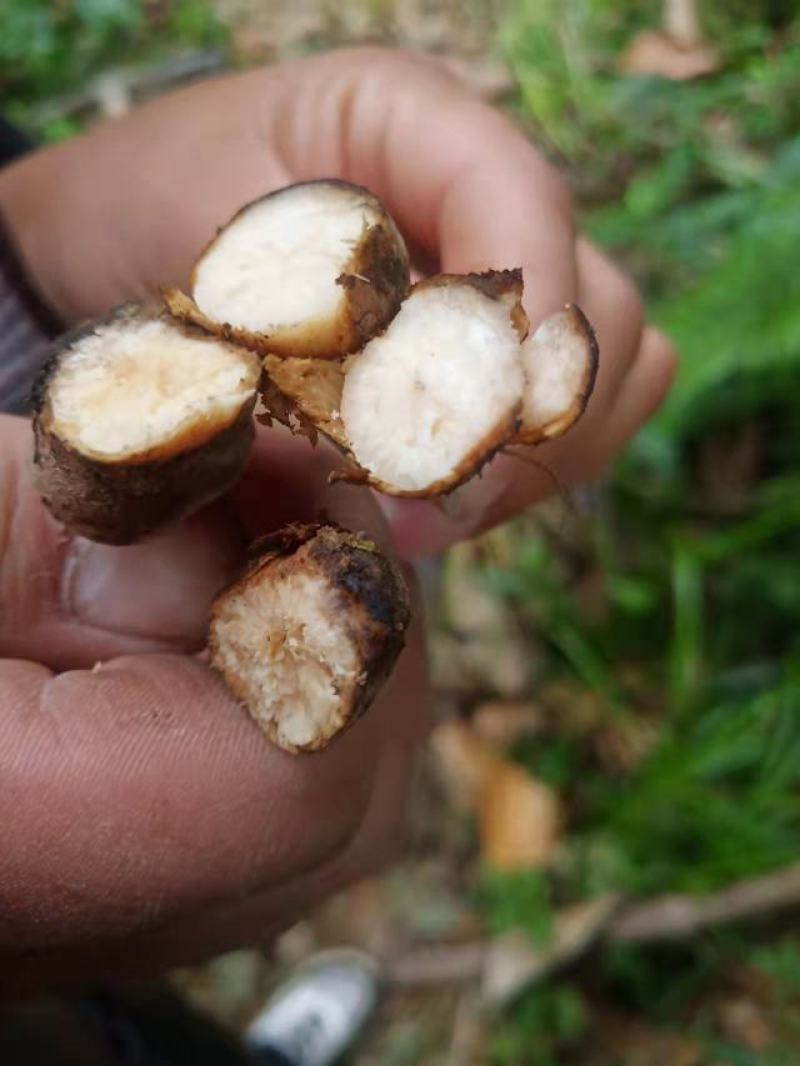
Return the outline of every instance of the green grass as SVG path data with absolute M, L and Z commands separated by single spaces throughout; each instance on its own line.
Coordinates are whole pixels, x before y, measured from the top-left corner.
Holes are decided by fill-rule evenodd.
M 581 827 L 613 839 L 630 871 L 622 887 L 646 891 L 718 886 L 735 877 L 761 872 L 800 852 L 800 673 L 790 665 L 800 659 L 800 572 L 796 549 L 800 515 L 800 248 L 800 48 L 800 22 L 789 5 L 761 3 L 742 8 L 712 2 L 702 7 L 724 61 L 719 73 L 696 82 L 679 83 L 615 74 L 614 59 L 629 35 L 652 19 L 658 5 L 576 0 L 567 4 L 519 3 L 502 36 L 521 86 L 521 108 L 575 174 L 591 192 L 588 219 L 596 235 L 639 267 L 657 320 L 673 335 L 683 359 L 670 401 L 599 492 L 585 543 L 566 554 L 559 534 L 542 530 L 523 537 L 514 564 L 486 575 L 548 649 L 540 676 L 571 674 L 600 697 L 609 716 L 647 715 L 657 723 L 659 743 L 627 780 L 586 779 L 586 762 L 573 757 L 573 770 L 593 799 Z M 753 469 L 734 476 L 733 496 L 724 498 L 725 458 L 746 431 L 757 441 Z M 578 577 L 599 571 L 606 601 L 601 619 L 589 617 L 574 589 Z M 622 680 L 632 665 L 649 697 L 647 709 Z M 613 169 L 627 174 L 612 196 L 604 184 Z M 722 163 L 719 126 L 731 157 Z
M 157 59 L 177 49 L 224 46 L 228 34 L 214 14 L 212 0 L 165 0 L 159 3 L 135 0 L 4 0 L 0 12 L 0 92 L 6 114 L 44 139 L 60 139 L 75 132 L 78 127 L 73 121 L 57 120 L 41 124 L 36 107 L 42 102 L 86 86 L 92 77 L 115 66 Z
M 800 19 L 790 0 L 710 0 L 700 5 L 706 32 L 721 54 L 719 72 L 688 84 L 619 75 L 615 62 L 634 33 L 659 22 L 658 0 L 515 0 L 500 39 L 520 88 L 514 111 L 572 178 L 589 232 L 624 262 L 645 289 L 654 318 L 672 335 L 683 357 L 677 385 L 666 407 L 593 497 L 590 518 L 566 519 L 571 538 L 546 526 L 519 535 L 514 562 L 485 570 L 491 587 L 509 602 L 539 647 L 537 687 L 569 677 L 597 702 L 599 720 L 621 730 L 646 726 L 656 740 L 641 758 L 611 772 L 589 734 L 566 730 L 520 744 L 516 756 L 563 795 L 570 811 L 564 854 L 556 876 L 483 874 L 474 892 L 491 930 L 525 927 L 536 940 L 547 939 L 555 906 L 609 889 L 646 896 L 665 891 L 708 891 L 795 860 L 800 853 L 800 420 Z M 768 939 L 744 931 L 706 937 L 674 950 L 604 948 L 573 978 L 530 990 L 496 1028 L 488 1054 L 493 1066 L 581 1060 L 595 998 L 692 1036 L 712 1063 L 776 1066 L 795 1060 L 800 1033 L 800 941 L 788 935 Z M 0 87 L 7 113 L 46 138 L 69 135 L 75 123 L 37 125 L 40 103 L 76 89 L 107 68 L 157 58 L 175 49 L 225 45 L 226 37 L 209 0 L 7 0 L 0 14 Z M 752 967 L 768 981 L 780 1045 L 759 1055 L 723 1040 L 706 1005 L 738 964 Z M 589 574 L 602 589 L 602 610 L 587 611 L 579 587 Z
M 488 1066 L 519 1066 L 533 1062 L 538 1066 L 554 1066 L 561 1061 L 561 1055 L 579 1044 L 587 1029 L 587 1009 L 580 988 L 575 984 L 560 982 L 536 990 L 523 998 L 513 1009 L 513 1023 L 497 1029 L 488 1047 Z
M 794 862 L 800 854 L 800 421 L 800 114 L 800 19 L 791 3 L 701 4 L 705 24 L 723 59 L 718 74 L 686 84 L 620 76 L 614 65 L 620 50 L 638 29 L 657 24 L 660 5 L 580 0 L 516 3 L 501 38 L 520 84 L 519 113 L 573 177 L 591 234 L 626 262 L 648 294 L 652 315 L 672 336 L 683 356 L 671 400 L 594 497 L 589 523 L 568 519 L 569 539 L 545 525 L 521 535 L 513 563 L 485 568 L 490 586 L 509 601 L 541 650 L 536 685 L 567 676 L 594 692 L 607 722 L 646 724 L 657 739 L 646 755 L 629 768 L 610 771 L 588 739 L 553 736 L 521 746 L 516 754 L 530 769 L 559 787 L 571 810 L 566 862 L 550 880 L 549 905 L 610 889 L 646 896 L 669 891 L 704 892 Z M 606 952 L 601 989 L 637 1010 L 683 1025 L 685 1003 L 723 980 L 724 964 L 700 943 L 681 949 L 677 971 L 652 951 Z M 548 993 L 535 990 L 500 1029 L 497 1063 L 527 1062 L 520 1050 L 534 1015 L 549 1034 L 553 1062 L 570 1044 L 544 1016 Z M 791 939 L 771 950 L 743 936 L 737 956 L 780 975 L 775 996 L 786 1007 L 800 984 L 800 958 Z M 529 925 L 518 883 L 496 877 L 483 899 L 490 923 Z M 781 1046 L 760 1058 L 721 1040 L 712 1023 L 691 1021 L 712 1062 L 789 1062 Z M 603 591 L 603 611 L 586 611 L 579 589 L 587 574 L 595 574 Z M 547 902 L 540 888 L 531 905 L 534 929 Z

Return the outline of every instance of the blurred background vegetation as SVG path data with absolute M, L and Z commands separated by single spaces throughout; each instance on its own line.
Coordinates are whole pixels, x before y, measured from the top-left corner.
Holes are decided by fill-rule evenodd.
M 785 912 L 764 907 L 757 921 L 711 923 L 693 936 L 625 942 L 601 927 L 575 962 L 558 956 L 559 916 L 590 901 L 711 893 L 789 868 L 800 856 L 800 198 L 800 16 L 790 0 L 702 0 L 698 3 L 615 0 L 257 2 L 253 0 L 6 0 L 0 16 L 0 89 L 8 114 L 46 140 L 70 135 L 101 110 L 124 109 L 140 90 L 219 66 L 268 61 L 353 40 L 376 40 L 437 51 L 522 122 L 572 181 L 586 230 L 624 263 L 643 287 L 652 315 L 673 338 L 683 357 L 677 384 L 665 408 L 602 485 L 569 501 L 562 499 L 445 560 L 435 606 L 434 657 L 443 725 L 434 743 L 414 853 L 406 867 L 368 889 L 378 931 L 398 952 L 424 945 L 445 952 L 465 939 L 523 931 L 540 953 L 555 943 L 554 974 L 520 981 L 491 1014 L 473 1013 L 474 970 L 397 994 L 359 1063 L 657 1063 L 778 1064 L 800 1062 L 800 943 Z M 244 1009 L 254 963 L 241 957 L 182 981 L 226 1018 Z M 521 794 L 487 808 L 486 790 L 457 801 L 465 761 L 488 753 L 494 769 L 513 767 Z M 502 819 L 523 819 L 532 786 L 553 824 L 538 850 L 493 847 Z M 347 904 L 340 903 L 338 938 L 358 939 Z M 325 940 L 312 921 L 303 944 Z

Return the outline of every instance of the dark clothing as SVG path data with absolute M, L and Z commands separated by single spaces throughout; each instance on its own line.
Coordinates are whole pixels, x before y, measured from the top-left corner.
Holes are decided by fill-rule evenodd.
M 0 412 L 21 414 L 29 412 L 29 398 L 34 380 L 47 358 L 52 340 L 60 331 L 59 323 L 27 280 L 20 260 L 0 216 Z
M 51 340 L 61 329 L 56 317 L 44 303 L 25 275 L 25 269 L 0 216 L 0 412 L 25 414 L 29 409 L 29 396 L 34 379 L 47 356 Z M 0 168 L 36 147 L 31 139 L 0 116 Z
M 32 150 L 35 146 L 35 142 L 29 136 L 0 115 L 0 167 Z

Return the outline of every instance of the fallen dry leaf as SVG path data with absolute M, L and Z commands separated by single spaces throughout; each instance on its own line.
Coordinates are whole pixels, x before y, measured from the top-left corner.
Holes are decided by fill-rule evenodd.
M 551 788 L 534 778 L 516 763 L 498 759 L 484 780 L 478 803 L 478 816 L 481 851 L 486 862 L 496 869 L 506 871 L 542 868 L 552 860 L 559 839 L 561 818 L 557 796 Z
M 500 756 L 492 745 L 477 735 L 464 721 L 452 720 L 441 724 L 432 732 L 431 743 L 443 786 L 453 806 L 464 811 L 476 811 L 481 853 L 486 862 L 498 870 L 540 869 L 552 859 L 560 834 L 560 810 L 557 796 L 548 786 L 537 780 L 518 764 Z
M 479 935 L 482 927 L 479 916 L 471 907 L 461 885 L 453 883 L 451 865 L 446 859 L 437 857 L 426 861 L 399 865 L 382 879 L 388 884 L 392 916 L 407 938 L 417 942 L 436 942 L 445 939 L 461 940 L 465 938 Z
M 271 956 L 280 964 L 287 967 L 295 967 L 306 961 L 310 956 L 320 949 L 313 923 L 310 918 L 304 918 L 299 921 L 280 934 L 271 946 Z
M 677 81 L 690 80 L 713 73 L 719 69 L 720 61 L 717 52 L 707 44 L 687 47 L 662 32 L 646 30 L 634 36 L 618 61 L 618 68 L 622 73 L 632 75 L 651 75 Z
M 452 805 L 458 809 L 470 811 L 475 810 L 485 783 L 496 762 L 496 757 L 490 746 L 475 734 L 467 724 L 458 720 L 449 720 L 434 728 L 430 741 L 442 784 Z
M 716 72 L 720 67 L 720 58 L 715 49 L 704 39 L 697 12 L 696 0 L 664 0 L 662 12 L 662 25 L 660 30 L 646 30 L 635 35 L 619 59 L 618 66 L 623 73 L 637 75 L 654 75 L 677 81 L 689 80 Z

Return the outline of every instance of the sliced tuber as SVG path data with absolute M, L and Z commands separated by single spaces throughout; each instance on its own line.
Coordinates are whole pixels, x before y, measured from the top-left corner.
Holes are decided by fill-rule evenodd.
M 162 525 L 186 515 L 227 490 L 241 474 L 253 436 L 251 417 L 259 384 L 268 421 L 275 419 L 314 439 L 322 432 L 346 454 L 352 465 L 342 476 L 392 495 L 430 497 L 446 493 L 479 472 L 497 451 L 511 444 L 535 445 L 565 432 L 582 414 L 594 385 L 599 353 L 591 327 L 578 307 L 569 306 L 546 319 L 529 338 L 520 270 L 434 276 L 409 289 L 409 259 L 399 231 L 379 201 L 365 189 L 332 179 L 289 186 L 243 207 L 209 244 L 193 269 L 192 298 L 173 288 L 163 293 L 171 315 L 131 306 L 64 338 L 39 381 L 35 405 L 36 463 L 39 489 L 54 515 L 78 533 L 109 543 L 131 543 Z
M 593 389 L 598 367 L 598 347 L 592 327 L 581 310 L 576 305 L 569 305 L 547 318 L 522 344 L 522 356 L 525 379 L 522 410 L 522 423 L 513 443 L 537 444 L 565 433 L 583 414 Z
M 361 347 L 393 318 L 409 288 L 409 258 L 401 234 L 379 200 L 365 189 L 341 181 L 325 180 L 291 185 L 245 206 L 223 227 L 201 255 L 193 270 L 191 298 L 175 289 L 164 289 L 164 298 L 172 313 L 265 355 L 339 359 Z
M 59 341 L 37 384 L 34 398 L 35 472 L 38 489 L 53 515 L 73 530 L 98 541 L 117 544 L 131 543 L 162 525 L 189 514 L 228 489 L 240 475 L 248 456 L 253 434 L 252 417 L 260 371 L 258 359 L 250 353 L 175 322 L 168 315 L 129 305 L 106 319 L 80 328 Z
M 408 588 L 401 572 L 370 540 L 329 525 L 290 526 L 259 543 L 256 556 L 239 581 L 219 596 L 212 609 L 210 629 L 211 662 L 267 735 L 289 752 L 319 750 L 367 709 L 401 652 L 410 615 Z
M 385 332 L 372 340 L 346 364 L 340 412 L 343 431 L 350 452 L 376 489 L 396 495 L 430 496 L 449 491 L 479 471 L 484 463 L 511 438 L 518 426 L 523 388 L 520 342 L 528 326 L 521 304 L 522 282 L 521 271 L 501 271 L 475 275 L 441 275 L 417 284 Z
M 264 373 L 261 386 L 262 397 L 267 414 L 263 420 L 269 423 L 273 418 L 294 431 L 305 435 L 315 442 L 319 430 L 347 452 L 348 447 L 340 414 L 344 377 L 343 363 L 337 361 L 314 359 L 283 359 L 273 356 L 264 358 Z
M 326 435 L 354 460 L 357 468 L 344 476 L 369 482 L 385 494 L 426 496 L 444 493 L 477 472 L 496 450 L 508 444 L 538 444 L 563 434 L 580 418 L 592 393 L 598 366 L 598 347 L 590 324 L 578 306 L 569 305 L 549 317 L 526 339 L 527 321 L 519 303 L 522 289 L 518 271 L 504 271 L 479 275 L 434 277 L 415 286 L 393 323 L 359 353 L 342 362 L 266 357 L 262 390 L 268 421 L 273 418 L 314 440 L 318 431 Z

